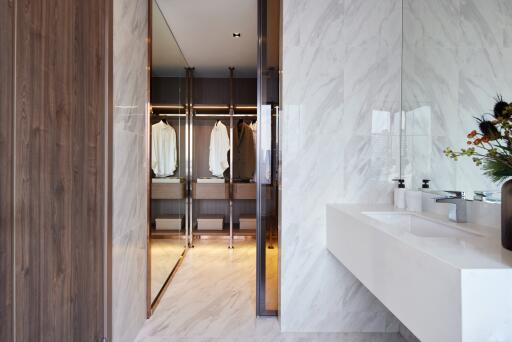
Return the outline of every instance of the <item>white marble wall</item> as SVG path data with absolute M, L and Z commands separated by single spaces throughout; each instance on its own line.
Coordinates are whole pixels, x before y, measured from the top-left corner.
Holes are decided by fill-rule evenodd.
M 467 133 L 476 127 L 474 117 L 492 111 L 495 95 L 500 92 L 506 100 L 512 101 L 512 1 L 505 0 L 404 0 L 404 45 L 403 66 L 404 76 L 403 87 L 404 109 L 407 113 L 408 128 L 412 124 L 411 112 L 417 112 L 418 108 L 429 111 L 429 125 L 421 125 L 422 130 L 407 130 L 404 158 L 404 171 L 409 186 L 420 187 L 422 178 L 432 178 L 432 187 L 438 189 L 455 189 L 470 192 L 496 188 L 469 159 L 462 159 L 456 162 L 446 158 L 442 152 L 448 146 L 455 148 L 465 147 Z
M 113 304 L 112 321 L 114 342 L 133 341 L 146 319 L 146 263 L 148 158 L 147 151 L 147 124 L 146 115 L 148 78 L 147 77 L 147 0 L 114 0 L 113 77 L 114 103 L 113 124 L 113 244 L 112 248 L 113 260 L 112 288 Z
M 325 207 L 328 202 L 380 202 L 389 203 L 393 200 L 391 179 L 399 175 L 399 126 L 398 113 L 400 109 L 401 32 L 401 0 L 283 0 L 283 99 L 282 134 L 281 261 L 281 326 L 284 331 L 398 331 L 398 322 L 391 313 L 345 268 L 328 253 L 325 247 Z

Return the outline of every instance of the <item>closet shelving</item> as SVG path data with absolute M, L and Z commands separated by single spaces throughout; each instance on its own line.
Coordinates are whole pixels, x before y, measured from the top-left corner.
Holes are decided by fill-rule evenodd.
M 150 109 L 150 122 L 153 124 L 162 121 L 169 123 L 176 131 L 178 163 L 174 178 L 160 179 L 151 176 L 151 185 L 150 189 L 151 199 L 151 238 L 178 238 L 186 236 L 187 219 L 186 216 L 186 179 L 185 172 L 186 170 L 185 157 L 188 152 L 186 146 L 186 123 L 188 119 L 185 105 L 177 104 L 153 104 Z M 156 219 L 170 219 L 179 224 L 180 229 L 156 229 Z
M 227 127 L 230 143 L 230 151 L 233 151 L 234 136 L 238 120 L 254 122 L 257 118 L 255 85 L 253 99 L 247 100 L 248 96 L 239 102 L 235 95 L 237 81 L 234 76 L 234 68 L 229 68 L 229 78 L 204 81 L 214 83 L 214 89 L 211 93 L 212 85 L 198 84 L 202 79 L 194 79 L 194 68 L 187 68 L 185 104 L 161 103 L 151 105 L 151 124 L 155 123 L 163 119 L 180 127 L 180 145 L 184 144 L 179 160 L 180 168 L 179 177 L 181 182 L 172 184 L 156 184 L 152 182 L 151 191 L 153 219 L 164 212 L 156 210 L 153 206 L 159 205 L 160 201 L 173 201 L 184 207 L 181 211 L 183 218 L 183 229 L 179 231 L 166 231 L 151 229 L 151 237 L 185 236 L 189 246 L 194 246 L 194 239 L 212 236 L 221 236 L 228 239 L 228 246 L 232 249 L 234 240 L 238 237 L 256 237 L 256 183 L 252 181 L 236 181 L 233 172 L 234 166 L 232 153 L 229 154 L 229 167 L 220 183 L 205 182 L 203 178 L 212 177 L 208 167 L 210 135 L 213 126 L 219 120 Z M 197 227 L 199 220 L 211 218 L 215 221 L 216 217 L 223 217 L 223 225 L 214 229 L 199 229 L 206 226 Z M 247 80 L 240 80 L 246 94 L 252 94 L 252 88 Z M 200 98 L 208 98 L 208 103 L 201 102 Z M 195 89 L 201 96 L 194 96 Z M 243 230 L 239 225 L 243 222 Z
M 248 236 L 256 237 L 256 183 L 242 182 L 235 181 L 233 170 L 236 166 L 233 162 L 234 135 L 236 131 L 235 126 L 238 120 L 257 120 L 257 107 L 253 105 L 237 105 L 234 94 L 235 88 L 234 68 L 230 68 L 229 87 L 229 103 L 225 104 L 214 103 L 206 104 L 193 102 L 194 96 L 194 83 L 193 72 L 190 76 L 189 84 L 191 84 L 190 105 L 191 120 L 190 131 L 192 155 L 191 161 L 192 169 L 192 200 L 191 217 L 189 231 L 192 235 L 190 240 L 192 245 L 195 238 L 206 236 L 223 236 L 229 238 L 229 248 L 232 248 L 235 237 Z M 229 162 L 230 167 L 226 173 L 224 183 L 199 183 L 198 178 L 212 176 L 204 173 L 198 174 L 206 168 L 196 164 L 206 161 L 205 152 L 207 145 L 204 141 L 205 131 L 201 132 L 203 141 L 198 136 L 201 125 L 207 125 L 206 132 L 210 132 L 212 127 L 217 121 L 221 121 L 228 129 L 230 145 Z M 222 229 L 199 229 L 197 221 L 212 215 L 219 215 L 224 218 Z M 240 218 L 247 220 L 247 214 L 250 214 L 250 221 L 254 222 L 254 229 L 240 229 Z M 197 155 L 199 150 L 203 150 L 201 159 Z M 201 143 L 201 146 L 194 146 Z

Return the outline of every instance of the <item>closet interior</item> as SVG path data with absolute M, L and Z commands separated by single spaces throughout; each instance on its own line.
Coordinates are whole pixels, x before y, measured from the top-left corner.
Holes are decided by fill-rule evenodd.
M 226 69 L 226 78 L 208 78 L 194 77 L 194 68 L 187 68 L 185 82 L 185 106 L 172 101 L 183 85 L 183 79 L 175 77 L 152 77 L 152 129 L 153 133 L 165 121 L 175 129 L 180 143 L 179 159 L 188 161 L 188 166 L 180 162 L 177 175 L 165 173 L 156 174 L 153 169 L 152 182 L 152 222 L 151 237 L 179 236 L 184 235 L 190 247 L 194 246 L 194 240 L 204 237 L 225 237 L 228 248 L 233 248 L 236 237 L 256 237 L 256 175 L 257 133 L 256 78 L 237 78 L 235 68 Z M 173 226 L 158 225 L 165 219 Z M 157 138 L 153 136 L 152 141 L 154 146 Z
M 227 251 L 236 251 L 238 241 L 251 242 L 248 247 L 256 250 L 257 280 L 257 313 L 263 315 L 277 313 L 278 244 L 279 86 L 279 6 L 277 1 L 267 8 L 266 2 L 255 0 L 234 1 L 218 7 L 205 0 L 201 9 L 188 2 L 152 0 L 150 110 L 150 215 L 149 230 L 151 274 L 151 305 L 148 309 L 149 314 L 154 309 L 187 252 L 192 248 L 206 248 L 202 240 L 216 240 L 215 245 L 224 244 Z M 183 18 L 203 16 L 208 6 L 208 21 L 200 25 L 194 25 Z M 266 39 L 262 39 L 269 29 L 274 34 Z M 233 26 L 240 28 L 240 32 L 230 32 Z

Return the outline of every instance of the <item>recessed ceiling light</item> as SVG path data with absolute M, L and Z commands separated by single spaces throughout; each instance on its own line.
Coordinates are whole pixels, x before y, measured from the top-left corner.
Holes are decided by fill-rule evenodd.
M 233 34 L 233 38 L 240 38 L 241 37 L 241 33 L 237 32 L 234 32 Z

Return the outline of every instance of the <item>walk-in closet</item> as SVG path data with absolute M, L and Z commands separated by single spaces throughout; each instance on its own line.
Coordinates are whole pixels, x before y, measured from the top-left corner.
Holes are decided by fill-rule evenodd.
M 257 299 L 256 310 L 259 315 L 277 315 L 278 251 L 279 107 L 279 23 L 270 24 L 268 18 L 279 19 L 279 6 L 270 8 L 256 0 L 237 1 L 237 6 L 228 6 L 229 0 L 215 8 L 210 2 L 193 1 L 189 4 L 178 1 L 153 0 L 151 10 L 151 39 L 150 132 L 150 168 L 148 172 L 150 191 L 149 253 L 148 300 L 148 315 L 155 309 L 166 290 L 172 286 L 173 278 L 191 250 L 223 246 L 226 253 L 237 253 L 237 248 L 252 248 L 257 272 L 254 286 Z M 210 11 L 211 17 L 199 27 L 185 18 L 205 17 L 204 11 Z M 265 39 L 260 39 L 270 28 L 278 31 Z M 221 8 L 233 7 L 227 12 Z

